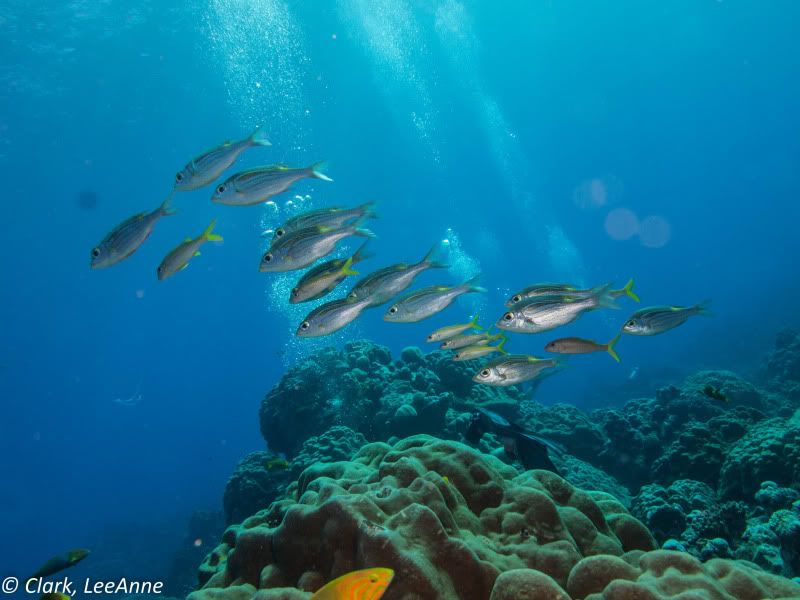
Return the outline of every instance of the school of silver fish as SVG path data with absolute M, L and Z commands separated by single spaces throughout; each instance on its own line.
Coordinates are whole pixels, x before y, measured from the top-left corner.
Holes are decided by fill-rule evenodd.
M 631 278 L 623 288 L 612 289 L 610 283 L 588 288 L 565 283 L 537 283 L 520 289 L 505 300 L 506 311 L 485 331 L 479 324 L 477 314 L 469 322 L 441 327 L 427 336 L 427 341 L 440 343 L 440 349 L 453 351 L 454 361 L 472 361 L 499 353 L 474 374 L 474 382 L 501 387 L 533 381 L 564 368 L 564 358 L 542 358 L 526 354 L 509 355 L 504 348 L 511 334 L 533 334 L 547 332 L 575 322 L 585 314 L 602 309 L 620 309 L 616 301 L 624 296 L 639 303 Z M 351 237 L 374 238 L 376 234 L 362 226 L 369 219 L 376 218 L 373 201 L 348 208 L 330 207 L 315 209 L 290 218 L 272 232 L 272 238 L 258 265 L 261 272 L 285 272 L 311 268 L 300 277 L 287 300 L 292 304 L 316 301 L 334 292 L 347 278 L 360 275 L 353 266 L 371 257 L 365 251 L 366 242 L 348 258 L 336 258 L 314 265 L 335 251 L 339 242 Z M 462 295 L 488 291 L 478 284 L 479 275 L 457 285 L 432 285 L 401 295 L 427 270 L 449 268 L 438 256 L 440 245 L 435 245 L 418 263 L 395 263 L 364 275 L 343 298 L 323 303 L 310 311 L 297 328 L 297 337 L 318 337 L 333 334 L 358 318 L 365 310 L 392 302 L 382 317 L 388 323 L 417 323 L 443 311 Z M 109 268 L 130 257 L 145 243 L 162 217 L 177 214 L 170 204 L 176 193 L 196 190 L 214 183 L 250 148 L 272 146 L 264 131 L 258 126 L 247 138 L 225 142 L 193 158 L 175 175 L 172 190 L 158 208 L 131 216 L 115 227 L 90 251 L 91 269 Z M 332 182 L 321 162 L 307 167 L 294 168 L 280 164 L 251 168 L 230 175 L 215 187 L 210 200 L 220 205 L 245 206 L 266 203 L 304 178 Z M 694 315 L 710 315 L 707 301 L 691 306 L 654 306 L 633 312 L 618 332 L 607 344 L 573 336 L 554 339 L 543 347 L 548 352 L 566 356 L 606 351 L 617 363 L 621 360 L 614 347 L 622 335 L 655 336 L 680 326 Z M 216 218 L 198 237 L 185 239 L 166 255 L 156 270 L 158 280 L 166 280 L 187 267 L 205 242 L 223 242 L 222 236 L 213 232 Z

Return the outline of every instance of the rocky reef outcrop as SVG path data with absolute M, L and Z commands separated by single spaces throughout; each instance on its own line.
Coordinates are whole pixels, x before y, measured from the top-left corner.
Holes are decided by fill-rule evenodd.
M 646 527 L 608 493 L 582 491 L 549 471 L 529 471 L 521 474 L 501 461 L 457 443 L 419 434 L 393 444 L 375 443 L 365 446 L 349 461 L 319 464 L 306 468 L 286 498 L 227 530 L 220 545 L 211 553 L 201 569 L 205 587 L 189 596 L 193 600 L 234 598 L 246 591 L 267 598 L 299 598 L 295 591 L 310 592 L 336 576 L 355 569 L 378 565 L 395 569 L 395 579 L 383 598 L 389 600 L 456 598 L 480 600 L 488 598 L 644 598 L 665 586 L 672 591 L 724 590 L 732 598 L 748 598 L 743 589 L 757 590 L 765 597 L 789 597 L 800 594 L 799 585 L 736 562 L 717 560 L 704 565 L 686 553 L 657 551 L 655 540 Z M 523 588 L 535 596 L 515 596 Z M 534 581 L 541 587 L 527 588 Z
M 300 450 L 304 440 L 323 433 L 333 425 L 344 425 L 364 435 L 370 442 L 415 433 L 441 434 L 447 427 L 448 409 L 467 410 L 475 406 L 487 407 L 497 411 L 513 410 L 524 396 L 515 389 L 500 390 L 473 383 L 471 368 L 463 363 L 453 362 L 449 353 L 435 352 L 426 355 L 414 347 L 403 349 L 399 360 L 393 360 L 388 348 L 366 341 L 347 343 L 343 350 L 329 348 L 319 352 L 288 371 L 278 384 L 264 398 L 260 411 L 261 432 L 273 451 L 292 456 Z
M 766 359 L 764 367 L 765 377 L 769 388 L 779 393 L 788 399 L 795 402 L 800 399 L 800 333 L 794 330 L 785 330 L 777 333 L 774 349 Z
M 656 391 L 653 398 L 634 398 L 621 406 L 585 412 L 568 403 L 545 407 L 514 388 L 494 389 L 472 383 L 473 366 L 452 361 L 447 353 L 405 348 L 397 359 L 385 348 L 365 340 L 318 352 L 287 372 L 260 404 L 261 429 L 271 450 L 286 458 L 285 469 L 267 469 L 272 453 L 254 453 L 244 460 L 228 484 L 225 508 L 230 525 L 221 543 L 202 564 L 197 600 L 208 597 L 306 598 L 327 580 L 357 567 L 390 566 L 398 573 L 385 598 L 657 598 L 689 597 L 732 598 L 800 597 L 798 589 L 785 579 L 800 572 L 800 413 L 791 397 L 800 351 L 796 333 L 785 333 L 765 362 L 763 379 L 757 384 L 726 370 L 704 370 Z M 461 443 L 475 408 L 487 408 L 566 448 L 566 454 L 551 457 L 563 478 L 547 471 L 524 471 L 497 436 L 486 433 L 473 449 Z

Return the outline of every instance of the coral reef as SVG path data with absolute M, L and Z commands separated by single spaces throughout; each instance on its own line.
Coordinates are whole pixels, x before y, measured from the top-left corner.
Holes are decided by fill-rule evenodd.
M 287 600 L 305 598 L 330 579 L 352 569 L 380 565 L 394 568 L 397 573 L 386 600 L 548 598 L 619 599 L 800 597 L 800 589 L 786 578 L 800 574 L 800 412 L 793 414 L 791 395 L 800 390 L 800 339 L 795 332 L 780 334 L 758 385 L 728 370 L 705 370 L 656 391 L 653 398 L 634 398 L 622 406 L 585 412 L 569 404 L 542 406 L 514 388 L 483 387 L 471 381 L 472 365 L 454 362 L 447 353 L 405 348 L 395 360 L 387 349 L 364 340 L 320 351 L 289 371 L 261 402 L 260 428 L 271 449 L 286 456 L 289 467 L 278 472 L 265 468 L 267 453 L 255 453 L 242 462 L 225 493 L 229 529 L 201 566 L 197 600 L 237 597 Z M 488 433 L 476 442 L 477 451 L 460 443 L 476 407 L 497 412 L 535 434 L 563 445 L 568 453 L 550 456 L 564 478 L 543 470 L 523 471 L 501 438 Z
M 394 444 L 370 443 L 349 461 L 312 465 L 302 473 L 297 487 L 289 496 L 225 532 L 222 543 L 210 554 L 201 571 L 205 587 L 189 596 L 191 600 L 239 598 L 305 598 L 327 581 L 349 570 L 377 565 L 395 569 L 395 579 L 383 598 L 387 600 L 460 598 L 465 600 L 539 598 L 656 598 L 706 590 L 725 598 L 788 597 L 800 595 L 800 585 L 737 562 L 717 559 L 704 564 L 686 554 L 657 550 L 651 533 L 608 493 L 582 491 L 548 471 L 529 471 L 521 474 L 503 463 L 460 444 L 419 434 Z
M 778 333 L 776 337 L 775 348 L 766 359 L 765 372 L 769 388 L 779 392 L 790 400 L 795 401 L 800 399 L 800 334 L 793 330 L 785 330 Z
M 304 440 L 322 433 L 333 425 L 344 425 L 364 435 L 371 441 L 417 433 L 440 434 L 447 429 L 446 416 L 449 408 L 468 411 L 476 406 L 489 407 L 498 412 L 515 411 L 523 395 L 515 389 L 500 390 L 472 382 L 470 367 L 463 363 L 453 362 L 450 353 L 439 352 L 423 355 L 418 348 L 404 348 L 399 360 L 393 360 L 388 349 L 367 341 L 346 343 L 344 350 L 326 349 L 317 353 L 289 371 L 264 399 L 260 411 L 261 430 L 271 449 L 291 457 L 299 451 Z
M 762 481 L 772 481 L 784 486 L 800 487 L 800 411 L 790 419 L 777 418 L 764 421 L 750 428 L 744 436 L 729 448 L 721 470 L 719 486 L 720 492 L 724 497 L 744 499 L 753 497 Z
M 800 495 L 795 489 L 783 488 L 770 481 L 763 482 L 752 503 L 720 499 L 714 490 L 704 483 L 688 480 L 680 480 L 665 488 L 657 484 L 645 485 L 633 500 L 631 512 L 648 527 L 664 549 L 679 549 L 703 560 L 718 557 L 734 557 L 751 562 L 770 572 L 790 577 L 800 571 Z
M 656 545 L 650 533 L 610 496 L 601 492 L 585 493 L 548 471 L 531 471 L 521 474 L 499 461 L 458 443 L 421 435 L 402 440 L 393 446 L 378 442 L 364 447 L 351 461 L 315 465 L 303 471 L 295 494 L 226 531 L 222 544 L 208 560 L 222 566 L 208 579 L 207 588 L 248 583 L 259 588 L 295 586 L 310 591 L 329 578 L 348 570 L 376 564 L 393 568 L 399 573 L 386 598 L 403 598 L 415 593 L 424 598 L 488 598 L 499 572 L 516 568 L 537 568 L 565 587 L 571 570 L 582 557 L 603 554 L 619 556 L 631 550 L 652 550 Z
M 271 469 L 267 467 L 276 456 L 268 452 L 260 451 L 248 454 L 237 466 L 224 489 L 223 504 L 227 524 L 240 522 L 267 505 L 274 500 L 290 481 L 289 473 L 284 469 Z
M 318 463 L 348 460 L 367 442 L 364 436 L 344 426 L 335 426 L 318 436 L 313 436 L 305 441 L 296 457 L 283 468 L 273 466 L 276 461 L 275 455 L 263 451 L 251 453 L 241 461 L 226 485 L 223 501 L 227 524 L 237 523 L 265 508 L 274 500 L 286 493 L 288 484 L 296 479 L 305 468 Z

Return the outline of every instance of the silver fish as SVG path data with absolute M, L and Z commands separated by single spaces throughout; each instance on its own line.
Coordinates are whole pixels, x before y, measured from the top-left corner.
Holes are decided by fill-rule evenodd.
M 489 362 L 473 377 L 473 381 L 496 387 L 504 387 L 521 383 L 535 379 L 549 369 L 555 369 L 562 366 L 563 362 L 558 359 L 542 359 L 527 355 L 509 355 L 501 357 Z
M 318 163 L 309 167 L 296 169 L 290 168 L 283 165 L 273 165 L 251 169 L 233 175 L 217 186 L 211 200 L 217 203 L 229 205 L 252 205 L 267 201 L 274 196 L 284 192 L 294 183 L 305 178 L 314 178 L 326 181 L 333 180 L 320 171 L 324 163 Z
M 659 306 L 643 309 L 634 313 L 623 326 L 622 330 L 626 333 L 639 336 L 649 336 L 659 334 L 674 328 L 682 324 L 693 315 L 710 316 L 711 314 L 708 308 L 709 300 L 689 307 L 671 306 Z
M 129 218 L 114 228 L 91 252 L 90 265 L 92 269 L 109 267 L 127 258 L 137 250 L 150 235 L 155 224 L 161 217 L 175 214 L 175 210 L 170 207 L 172 194 L 170 194 L 160 207 L 149 213 L 140 213 Z
M 389 308 L 384 315 L 383 319 L 388 322 L 404 323 L 417 322 L 434 315 L 448 307 L 457 297 L 466 293 L 485 292 L 485 289 L 476 285 L 479 275 L 458 286 L 433 286 L 421 289 L 411 293 L 400 299 Z
M 508 354 L 503 348 L 508 339 L 504 337 L 503 338 L 500 343 L 495 346 L 487 345 L 474 345 L 461 348 L 458 352 L 454 353 L 453 358 L 454 361 L 460 361 L 475 360 L 496 352 L 503 354 Z
M 567 296 L 555 295 L 534 297 L 515 304 L 497 321 L 496 326 L 500 329 L 521 333 L 537 333 L 547 331 L 572 322 L 586 311 L 602 308 L 618 308 L 608 292 L 608 284 L 594 289 L 590 295 L 584 296 Z
M 569 284 L 553 283 L 540 283 L 525 288 L 516 293 L 506 300 L 505 305 L 508 307 L 527 299 L 541 296 L 562 295 L 587 296 L 593 293 L 594 289 L 581 289 Z M 616 290 L 609 290 L 608 295 L 615 299 L 624 295 L 637 302 L 641 300 L 633 291 L 634 280 L 630 279 L 624 287 Z
M 222 236 L 212 233 L 213 229 L 216 224 L 216 220 L 213 220 L 203 233 L 195 238 L 188 238 L 171 251 L 163 260 L 157 269 L 157 276 L 159 280 L 163 280 L 184 269 L 187 267 L 191 258 L 200 254 L 199 249 L 205 242 L 210 241 L 221 242 L 223 240 Z
M 434 342 L 446 340 L 453 338 L 469 329 L 481 330 L 483 328 L 478 325 L 478 316 L 477 315 L 468 323 L 448 326 L 440 328 L 427 336 L 426 341 L 429 342 Z
M 297 216 L 289 220 L 273 232 L 272 244 L 279 238 L 298 230 L 313 226 L 323 226 L 339 228 L 351 221 L 366 217 L 377 218 L 373 210 L 374 202 L 370 202 L 350 209 L 334 208 L 326 208 L 314 210 Z
M 409 287 L 413 282 L 416 276 L 428 269 L 435 268 L 445 268 L 449 266 L 433 259 L 439 245 L 434 245 L 421 261 L 415 264 L 398 263 L 371 273 L 360 280 L 353 288 L 348 296 L 351 301 L 359 300 L 365 298 L 371 298 L 370 306 L 377 306 L 387 302 Z
M 352 256 L 346 259 L 339 258 L 330 260 L 311 269 L 302 276 L 297 285 L 291 292 L 290 303 L 294 304 L 318 299 L 328 294 L 348 276 L 359 274 L 351 268 L 354 265 L 370 256 L 363 251 L 368 242 L 365 242 Z
M 487 344 L 493 340 L 503 338 L 505 334 L 501 333 L 492 335 L 487 332 L 457 336 L 444 341 L 439 347 L 444 350 L 454 350 L 473 345 L 482 345 Z
M 228 141 L 196 157 L 191 161 L 180 171 L 175 176 L 174 190 L 182 192 L 198 189 L 216 180 L 226 169 L 232 165 L 246 149 L 256 146 L 270 146 L 271 144 L 261 129 L 257 127 L 250 136 L 242 140 L 236 141 Z
M 308 227 L 281 238 L 271 246 L 262 257 L 259 269 L 262 272 L 282 272 L 300 269 L 308 266 L 318 259 L 331 253 L 339 241 L 349 236 L 376 237 L 371 231 L 359 228 L 360 220 L 355 223 L 338 229 L 321 226 Z
M 346 299 L 341 299 L 323 304 L 312 311 L 304 320 L 297 329 L 296 335 L 300 337 L 316 337 L 328 335 L 337 331 L 356 319 L 368 305 L 368 301 L 364 300 L 356 302 L 351 302 Z

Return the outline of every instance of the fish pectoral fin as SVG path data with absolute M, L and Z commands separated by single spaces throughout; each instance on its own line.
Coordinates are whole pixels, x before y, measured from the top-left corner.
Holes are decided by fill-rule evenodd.
M 200 256 L 201 254 L 199 250 L 197 251 L 192 255 L 195 256 Z
M 194 240 L 190 237 L 186 237 L 188 238 L 185 238 L 184 242 L 190 242 Z
M 181 271 L 186 269 L 189 265 L 188 261 L 187 263 L 182 266 L 179 270 Z

